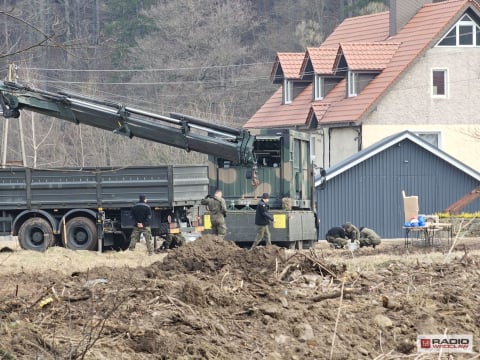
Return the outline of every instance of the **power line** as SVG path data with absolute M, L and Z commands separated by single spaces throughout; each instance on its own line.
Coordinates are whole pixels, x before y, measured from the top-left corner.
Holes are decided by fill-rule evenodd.
M 273 62 L 262 62 L 258 63 L 254 63 L 231 65 L 215 65 L 190 67 L 176 68 L 166 68 L 144 69 L 77 69 L 55 68 L 24 67 L 20 67 L 25 70 L 44 71 L 52 71 L 75 72 L 106 72 L 104 73 L 113 72 L 123 73 L 138 72 L 160 72 L 192 70 L 196 70 L 216 68 L 224 69 L 225 68 L 235 68 L 251 66 L 266 65 L 271 65 Z

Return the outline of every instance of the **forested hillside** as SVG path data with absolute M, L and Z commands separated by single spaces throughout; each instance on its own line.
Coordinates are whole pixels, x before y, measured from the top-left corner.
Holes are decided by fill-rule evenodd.
M 345 17 L 387 10 L 386 0 L 130 0 L 0 0 L 0 78 L 7 79 L 8 63 L 16 63 L 18 81 L 52 91 L 66 89 L 102 99 L 110 99 L 146 110 L 167 115 L 171 112 L 190 114 L 224 125 L 240 127 L 277 88 L 268 80 L 276 52 L 303 52 L 307 46 L 318 46 Z M 0 163 L 17 163 L 22 160 L 20 129 L 24 138 L 26 165 L 36 167 L 153 165 L 169 163 L 193 163 L 206 161 L 203 154 L 189 153 L 150 142 L 125 138 L 96 129 L 24 112 L 20 121 L 0 119 L 2 145 Z

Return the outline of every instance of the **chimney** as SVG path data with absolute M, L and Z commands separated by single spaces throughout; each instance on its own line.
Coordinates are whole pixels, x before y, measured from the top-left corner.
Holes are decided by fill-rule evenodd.
M 389 11 L 389 35 L 392 36 L 396 35 L 411 19 L 418 11 L 423 5 L 428 4 L 433 2 L 433 0 L 390 0 Z

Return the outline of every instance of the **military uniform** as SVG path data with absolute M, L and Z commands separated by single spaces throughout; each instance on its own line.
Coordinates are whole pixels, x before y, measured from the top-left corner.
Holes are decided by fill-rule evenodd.
M 330 229 L 329 229 L 326 235 L 326 238 L 327 242 L 331 243 L 335 248 L 341 248 L 345 247 L 348 243 L 347 235 L 343 227 L 334 227 Z
M 270 222 L 274 222 L 274 219 L 269 212 L 268 209 L 269 193 L 264 193 L 261 200 L 258 203 L 256 209 L 255 223 L 257 226 L 257 234 L 256 238 L 251 247 L 250 250 L 254 249 L 259 243 L 265 239 L 266 245 L 271 245 L 271 236 L 269 228 Z
M 150 206 L 146 204 L 146 199 L 145 195 L 140 195 L 139 202 L 134 205 L 131 210 L 131 215 L 134 221 L 134 227 L 131 236 L 129 249 L 134 251 L 136 244 L 140 239 L 141 234 L 143 233 L 146 242 L 148 254 L 152 256 L 154 249 L 152 238 L 150 225 L 152 217 L 152 212 Z
M 206 195 L 208 196 L 201 200 L 201 204 L 206 205 L 210 213 L 210 219 L 212 226 L 212 230 L 214 234 L 219 236 L 223 238 L 226 235 L 227 229 L 225 222 L 226 212 L 227 211 L 226 206 L 225 200 L 221 196 L 215 195 L 214 196 Z
M 352 242 L 358 242 L 360 238 L 360 232 L 358 228 L 354 225 L 349 222 L 348 222 L 344 224 L 343 227 L 347 236 L 351 241 Z
M 374 248 L 381 243 L 381 238 L 374 230 L 364 227 L 360 229 L 360 237 L 359 241 L 360 243 L 360 247 L 367 246 L 373 246 L 373 249 Z
M 174 248 L 182 246 L 186 244 L 186 240 L 184 236 L 181 234 L 167 234 L 165 239 L 161 247 L 161 250 L 174 249 Z

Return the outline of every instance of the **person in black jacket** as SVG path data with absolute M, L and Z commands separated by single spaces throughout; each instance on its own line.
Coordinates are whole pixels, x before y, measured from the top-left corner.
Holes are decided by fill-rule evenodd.
M 255 223 L 257 226 L 257 235 L 255 240 L 250 249 L 251 250 L 257 246 L 264 238 L 267 245 L 271 245 L 271 236 L 269 228 L 269 223 L 275 221 L 268 211 L 269 193 L 264 193 L 261 200 L 258 202 L 256 210 Z
M 335 248 L 343 248 L 347 246 L 348 242 L 348 236 L 346 232 L 343 227 L 331 227 L 326 234 L 326 238 L 327 242 L 331 244 Z
M 153 255 L 154 248 L 151 233 L 151 228 L 152 212 L 150 207 L 147 203 L 146 195 L 139 195 L 139 202 L 134 205 L 131 209 L 131 215 L 134 221 L 134 227 L 131 236 L 129 249 L 133 251 L 135 249 L 136 243 L 140 240 L 140 236 L 143 232 L 147 247 L 148 255 Z

